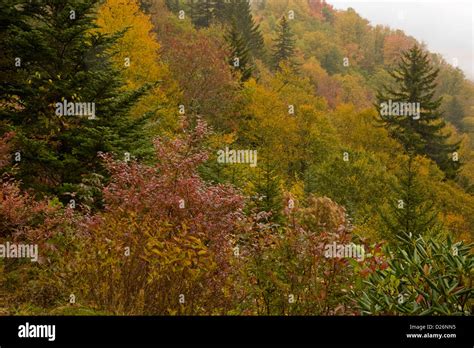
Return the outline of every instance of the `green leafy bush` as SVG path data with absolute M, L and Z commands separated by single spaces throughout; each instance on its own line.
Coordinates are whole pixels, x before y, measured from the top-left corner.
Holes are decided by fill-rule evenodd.
M 410 236 L 404 241 L 411 244 L 413 251 L 409 253 L 401 246 L 392 252 L 387 246 L 388 268 L 380 269 L 370 275 L 364 282 L 367 287 L 361 293 L 353 292 L 354 298 L 360 307 L 362 314 L 371 315 L 393 315 L 397 314 L 416 315 L 468 315 L 472 314 L 473 297 L 472 280 L 474 259 L 470 251 L 474 245 L 461 242 L 454 243 L 450 238 L 443 240 L 422 237 L 414 238 Z

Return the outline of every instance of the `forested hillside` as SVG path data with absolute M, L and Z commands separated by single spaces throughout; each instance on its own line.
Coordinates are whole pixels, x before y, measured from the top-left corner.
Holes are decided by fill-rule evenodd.
M 1 29 L 0 196 L 0 312 L 7 315 L 35 314 L 256 315 L 467 315 L 472 314 L 472 285 L 474 210 L 474 84 L 461 72 L 408 34 L 394 28 L 372 26 L 352 9 L 338 10 L 321 0 L 94 0 L 4 0 L 0 6 Z

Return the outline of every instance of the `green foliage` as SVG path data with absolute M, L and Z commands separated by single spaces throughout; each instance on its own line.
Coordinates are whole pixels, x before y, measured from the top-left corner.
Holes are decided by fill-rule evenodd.
M 18 167 L 18 176 L 26 187 L 32 187 L 39 192 L 54 193 L 60 195 L 65 194 L 64 184 L 78 185 L 82 175 L 102 170 L 96 152 L 124 152 L 133 148 L 150 148 L 151 144 L 140 130 L 146 119 L 132 119 L 127 112 L 150 86 L 146 85 L 139 89 L 126 92 L 120 90 L 123 85 L 120 75 L 111 63 L 112 47 L 121 34 L 106 36 L 95 32 L 94 16 L 97 0 L 71 0 L 58 2 L 52 0 L 41 2 L 23 1 L 15 7 L 14 15 L 22 19 L 7 27 L 5 44 L 10 55 L 1 69 L 9 72 L 8 77 L 2 84 L 2 97 L 1 118 L 9 122 L 17 134 L 16 147 L 23 157 Z M 95 103 L 95 117 L 61 115 L 56 112 L 56 104 L 64 101 L 80 103 Z M 14 66 L 15 57 L 21 57 L 21 66 Z
M 343 56 L 339 49 L 336 47 L 332 47 L 329 52 L 325 55 L 323 57 L 321 61 L 321 65 L 326 69 L 329 74 L 335 74 L 342 71 L 340 62 L 343 60 Z
M 204 28 L 208 27 L 214 22 L 222 23 L 238 31 L 242 37 L 245 43 L 248 47 L 253 58 L 257 58 L 262 54 L 263 46 L 263 38 L 258 24 L 256 24 L 252 14 L 251 5 L 249 0 L 228 0 L 224 1 L 220 0 L 191 0 L 189 6 L 191 20 L 196 28 Z M 176 12 L 177 5 L 167 0 L 167 7 L 172 11 Z
M 382 120 L 392 136 L 402 144 L 407 152 L 427 155 L 437 163 L 450 179 L 455 177 L 460 166 L 459 161 L 452 161 L 452 154 L 459 149 L 459 143 L 448 144 L 449 135 L 444 130 L 446 123 L 441 117 L 440 107 L 441 103 L 441 98 L 434 98 L 437 77 L 439 70 L 432 67 L 426 54 L 417 45 L 403 53 L 397 68 L 390 74 L 396 81 L 396 88 L 385 88 L 377 93 L 377 102 L 376 107 L 381 116 Z M 396 103 L 420 103 L 419 119 L 408 115 L 383 115 L 381 103 L 389 103 L 389 100 Z
M 462 105 L 459 101 L 458 97 L 455 96 L 451 98 L 451 99 L 446 106 L 445 114 L 446 114 L 447 119 L 457 126 L 462 126 L 462 121 L 465 117 L 465 113 L 464 109 Z
M 260 212 L 267 212 L 272 213 L 268 220 L 275 222 L 282 222 L 283 196 L 282 183 L 281 179 L 277 173 L 276 165 L 267 160 L 266 162 L 261 160 L 255 176 L 250 181 L 250 191 L 252 196 L 251 199 L 250 207 L 255 208 Z
M 214 2 L 213 0 L 191 0 L 190 5 L 191 19 L 193 24 L 198 28 L 209 27 L 213 18 L 213 14 Z M 175 8 L 174 4 L 167 4 L 167 5 L 171 10 Z
M 389 184 L 392 179 L 386 172 L 386 169 L 381 162 L 372 156 L 362 153 L 350 151 L 340 152 L 339 157 L 334 157 L 322 163 L 316 164 L 310 167 L 305 176 L 305 188 L 307 192 L 329 197 L 346 208 L 348 213 L 352 218 L 354 224 L 362 224 L 376 214 L 376 207 L 383 204 L 386 196 L 390 194 Z M 347 161 L 344 160 L 344 152 L 347 152 Z
M 472 286 L 474 257 L 471 252 L 473 245 L 461 242 L 455 243 L 449 238 L 445 240 L 428 239 L 410 236 L 406 237 L 406 242 L 412 246 L 410 252 L 399 246 L 393 251 L 387 249 L 386 254 L 391 256 L 388 261 L 388 268 L 372 273 L 365 282 L 366 289 L 360 293 L 353 293 L 362 313 L 368 315 L 392 315 L 396 314 L 409 315 L 471 315 L 474 293 Z
M 283 16 L 279 23 L 277 35 L 278 35 L 274 43 L 273 54 L 273 58 L 272 65 L 275 70 L 279 70 L 281 62 L 285 62 L 289 64 L 294 67 L 295 65 L 292 59 L 293 59 L 295 47 L 294 35 L 285 16 Z
M 241 82 L 247 81 L 252 75 L 253 68 L 252 64 L 250 60 L 250 50 L 236 26 L 234 22 L 226 36 L 226 40 L 230 46 L 231 52 L 229 58 L 229 63 L 231 67 L 236 71 L 240 72 L 239 78 Z
M 469 315 L 472 311 L 472 233 L 474 226 L 474 119 L 470 107 L 474 101 L 474 85 L 439 55 L 428 54 L 416 47 L 403 54 L 399 67 L 394 67 L 399 54 L 417 41 L 400 31 L 372 25 L 353 10 L 337 11 L 324 1 L 174 0 L 5 0 L 0 5 L 0 78 L 0 242 L 38 243 L 41 262 L 1 257 L 0 261 L 0 314 L 99 315 L 400 315 Z M 371 108 L 376 90 L 380 90 L 377 101 L 421 102 L 421 119 L 385 118 L 382 128 L 375 108 Z M 95 102 L 96 119 L 55 114 L 55 102 Z M 259 153 L 254 163 L 222 163 L 217 154 L 226 147 Z M 365 246 L 365 257 L 325 255 L 325 248 L 331 243 Z M 452 180 L 460 166 L 449 157 L 457 150 L 464 165 L 458 178 Z M 73 197 L 79 209 L 63 204 Z M 205 118 L 218 133 L 209 132 Z M 184 20 L 177 14 L 184 9 Z M 127 162 L 124 152 L 132 154 Z M 265 56 L 273 48 L 274 56 Z
M 236 27 L 242 34 L 254 58 L 258 58 L 262 56 L 264 45 L 263 38 L 260 29 L 259 24 L 256 23 L 253 17 L 250 2 L 249 0 L 231 0 L 227 3 L 225 1 L 223 6 L 226 6 L 226 22 L 230 24 L 235 21 Z
M 440 228 L 440 224 L 437 219 L 438 212 L 433 201 L 429 199 L 419 181 L 419 170 L 414 158 L 410 155 L 403 169 L 398 185 L 394 185 L 395 197 L 390 205 L 390 214 L 381 213 L 388 234 L 384 236 L 396 244 L 404 240 L 399 237 L 406 235 L 412 235 L 416 237 L 429 233 L 439 232 Z

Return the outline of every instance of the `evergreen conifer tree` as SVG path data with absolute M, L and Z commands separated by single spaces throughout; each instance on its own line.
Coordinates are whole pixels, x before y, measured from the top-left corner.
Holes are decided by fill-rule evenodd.
M 180 4 L 179 0 L 165 0 L 165 4 L 169 11 L 170 11 L 177 14 L 180 9 Z M 147 0 L 150 1 L 152 0 Z
M 253 191 L 256 195 L 253 200 L 254 206 L 260 211 L 271 212 L 272 214 L 270 220 L 278 223 L 282 221 L 283 197 L 281 186 L 281 180 L 277 173 L 276 166 L 267 160 L 263 160 L 261 165 L 259 165 L 259 169 L 256 178 L 252 181 Z
M 216 19 L 220 22 L 231 26 L 235 26 L 244 39 L 248 47 L 253 58 L 259 58 L 262 54 L 264 46 L 263 37 L 260 30 L 259 24 L 256 24 L 252 14 L 251 6 L 249 0 L 229 0 L 227 1 L 217 1 L 214 5 L 214 11 Z
M 285 16 L 283 16 L 280 21 L 278 27 L 278 36 L 274 44 L 273 56 L 273 60 L 272 64 L 274 69 L 278 70 L 281 62 L 285 62 L 289 64 L 293 68 L 296 66 L 292 59 L 294 55 L 294 48 L 295 46 L 294 35 Z
M 252 75 L 253 68 L 251 63 L 250 50 L 241 34 L 234 23 L 231 27 L 227 35 L 226 34 L 226 39 L 231 49 L 231 53 L 229 59 L 229 63 L 233 69 L 240 72 L 240 78 L 241 82 L 247 81 Z
M 123 158 L 125 152 L 133 153 L 138 150 L 138 143 L 146 139 L 141 129 L 146 117 L 135 119 L 129 117 L 128 110 L 150 86 L 146 86 L 131 92 L 123 92 L 120 72 L 111 64 L 112 46 L 121 34 L 109 36 L 95 32 L 94 14 L 98 0 L 62 0 L 28 1 L 18 1 L 10 15 L 22 19 L 10 23 L 3 34 L 7 39 L 4 44 L 7 57 L 1 61 L 4 78 L 0 87 L 2 98 L 0 117 L 17 133 L 15 150 L 22 156 L 18 166 L 18 176 L 26 187 L 32 187 L 39 192 L 58 194 L 73 190 L 85 175 L 100 172 L 102 167 L 97 152 L 115 152 Z M 96 110 L 94 114 L 77 113 L 80 107 L 88 105 L 88 111 Z M 59 104 L 68 105 L 66 110 L 61 110 Z
M 263 37 L 260 30 L 259 24 L 256 24 L 252 14 L 251 6 L 249 0 L 232 0 L 231 4 L 234 4 L 230 7 L 232 8 L 233 20 L 235 20 L 237 24 L 237 28 L 242 32 L 242 36 L 244 37 L 253 56 L 256 58 L 261 54 L 264 46 Z
M 460 166 L 460 161 L 453 161 L 453 153 L 459 149 L 459 143 L 448 144 L 449 133 L 443 131 L 446 125 L 440 113 L 441 98 L 434 98 L 437 77 L 439 70 L 431 67 L 427 55 L 417 45 L 403 53 L 397 68 L 389 74 L 395 79 L 396 88 L 384 87 L 377 95 L 377 108 L 384 124 L 392 137 L 398 140 L 404 147 L 407 152 L 413 151 L 418 154 L 426 155 L 436 162 L 445 173 L 448 178 L 454 178 Z M 415 105 L 419 103 L 419 115 L 398 115 L 387 114 L 383 109 L 389 102 L 393 105 Z M 399 106 L 399 114 L 402 108 Z
M 222 0 L 220 1 L 216 1 L 214 5 L 214 16 L 217 21 L 224 24 L 227 23 L 231 23 L 232 21 L 232 17 L 230 5 L 228 1 L 229 0 Z
M 215 2 L 212 0 L 192 0 L 191 5 L 191 19 L 194 26 L 198 28 L 202 28 L 209 27 L 213 19 Z
M 388 234 L 386 238 L 395 244 L 401 244 L 407 240 L 407 236 L 411 235 L 415 237 L 429 233 L 435 232 L 439 226 L 437 218 L 438 212 L 435 207 L 434 202 L 429 199 L 424 192 L 419 182 L 417 166 L 415 160 L 415 155 L 411 153 L 405 166 L 401 177 L 398 184 L 393 187 L 396 199 L 391 203 L 389 213 L 381 213 L 382 219 L 387 229 Z

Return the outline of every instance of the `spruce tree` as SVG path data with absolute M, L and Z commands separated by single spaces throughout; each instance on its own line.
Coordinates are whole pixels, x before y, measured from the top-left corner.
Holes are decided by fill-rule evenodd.
M 281 178 L 278 176 L 276 166 L 267 160 L 262 160 L 257 173 L 256 178 L 252 180 L 253 191 L 255 194 L 252 205 L 259 211 L 271 212 L 272 214 L 269 220 L 278 223 L 282 222 L 283 199 L 283 195 L 281 187 Z
M 98 0 L 56 0 L 34 1 L 18 1 L 11 15 L 22 19 L 9 24 L 4 34 L 8 39 L 3 44 L 9 56 L 1 61 L 5 79 L 2 80 L 0 118 L 6 121 L 16 134 L 16 149 L 21 155 L 21 160 L 18 164 L 18 176 L 26 187 L 31 187 L 40 192 L 59 194 L 73 190 L 87 174 L 100 173 L 102 167 L 97 152 L 114 152 L 123 158 L 124 151 L 132 154 L 139 149 L 138 142 L 146 139 L 141 130 L 146 118 L 131 119 L 127 111 L 150 86 L 131 92 L 123 92 L 120 72 L 111 64 L 112 46 L 121 34 L 109 36 L 94 32 L 94 12 L 98 4 Z M 95 115 L 64 115 L 57 105 L 65 101 L 75 103 L 87 103 L 95 108 Z
M 250 50 L 241 34 L 240 34 L 234 22 L 226 36 L 226 40 L 230 47 L 231 53 L 229 59 L 229 63 L 234 70 L 240 72 L 240 81 L 243 82 L 247 81 L 252 75 L 253 68 L 249 51 Z
M 0 2 L 0 41 L 1 45 L 0 52 L 0 72 L 1 90 L 2 94 L 0 96 L 3 107 L 5 102 L 7 102 L 5 94 L 7 86 L 17 75 L 16 63 L 22 63 L 16 60 L 15 49 L 12 45 L 8 45 L 8 43 L 12 38 L 12 34 L 10 28 L 14 25 L 23 26 L 24 14 L 15 7 L 19 4 L 17 0 L 6 0 Z M 0 128 L 0 135 L 2 131 Z
M 241 31 L 243 36 L 247 42 L 251 52 L 256 59 L 260 54 L 261 55 L 264 44 L 263 37 L 260 30 L 259 24 L 256 24 L 252 14 L 251 6 L 249 0 L 232 0 L 231 5 L 233 16 L 233 20 L 235 20 L 237 24 L 237 28 Z
M 419 176 L 414 153 L 411 153 L 405 166 L 404 166 L 402 175 L 397 184 L 393 186 L 395 194 L 395 198 L 391 203 L 389 212 L 380 214 L 388 232 L 386 238 L 394 244 L 403 244 L 407 240 L 407 236 L 411 235 L 415 237 L 429 233 L 436 232 L 439 226 L 437 218 L 438 212 L 433 201 L 429 199 L 419 181 L 418 177 Z
M 192 0 L 191 5 L 191 20 L 195 27 L 200 28 L 204 28 L 210 26 L 213 19 L 213 15 L 215 3 L 213 0 Z
M 214 11 L 216 19 L 220 22 L 229 26 L 235 25 L 236 29 L 240 32 L 250 50 L 250 52 L 253 58 L 258 58 L 262 55 L 264 46 L 263 37 L 260 30 L 259 24 L 255 23 L 252 13 L 250 2 L 247 0 L 230 0 L 228 1 L 217 1 L 214 6 Z
M 180 9 L 180 4 L 179 0 L 165 0 L 165 4 L 169 11 L 173 12 L 174 13 L 178 13 Z M 152 0 L 147 0 L 150 1 Z
M 230 23 L 232 23 L 232 17 L 231 8 L 229 3 L 228 0 L 219 0 L 221 1 L 216 1 L 214 5 L 214 18 L 219 22 L 223 24 Z
M 279 69 L 280 63 L 285 62 L 294 68 L 296 65 L 292 59 L 294 55 L 295 44 L 294 35 L 285 16 L 283 16 L 280 21 L 278 27 L 278 36 L 274 43 L 273 56 L 273 60 L 272 64 L 274 69 L 277 70 Z
M 382 90 L 378 92 L 376 105 L 382 120 L 390 135 L 401 143 L 407 152 L 413 151 L 418 154 L 425 155 L 434 160 L 445 173 L 448 178 L 455 178 L 461 163 L 452 160 L 454 154 L 459 148 L 459 143 L 452 144 L 448 143 L 449 134 L 444 131 L 445 125 L 440 108 L 442 98 L 434 98 L 436 85 L 436 80 L 439 70 L 430 66 L 428 56 L 417 45 L 403 53 L 400 61 L 396 69 L 389 74 L 394 78 L 396 87 L 392 88 L 384 86 Z M 403 103 L 418 104 L 420 112 L 418 116 L 406 115 L 388 115 L 383 112 L 383 105 L 390 103 L 399 105 Z

